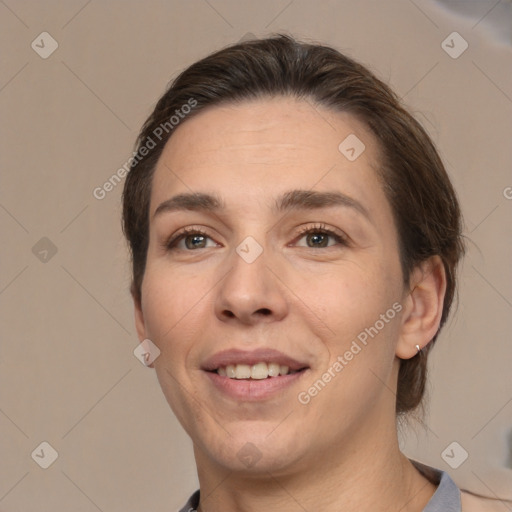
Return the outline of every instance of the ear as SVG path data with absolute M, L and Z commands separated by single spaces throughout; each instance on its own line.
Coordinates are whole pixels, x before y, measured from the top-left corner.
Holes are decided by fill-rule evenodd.
M 147 338 L 144 318 L 141 301 L 133 291 L 131 292 L 134 305 L 134 309 L 135 325 L 139 341 L 140 342 Z M 146 366 L 150 368 L 154 368 L 154 364 L 152 363 Z
M 446 289 L 446 273 L 441 258 L 436 254 L 415 267 L 410 277 L 410 290 L 404 300 L 404 309 L 399 339 L 396 348 L 396 356 L 402 359 L 409 359 L 417 354 L 417 345 L 421 349 L 427 345 L 437 333 L 441 319 Z

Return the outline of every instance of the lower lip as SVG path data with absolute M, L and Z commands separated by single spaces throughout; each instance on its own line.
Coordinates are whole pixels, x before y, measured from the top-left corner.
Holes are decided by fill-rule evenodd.
M 302 371 L 286 375 L 258 380 L 233 379 L 219 375 L 215 372 L 205 372 L 207 376 L 216 387 L 218 389 L 232 398 L 245 401 L 261 401 L 272 397 L 290 387 L 300 379 L 308 371 L 307 369 Z

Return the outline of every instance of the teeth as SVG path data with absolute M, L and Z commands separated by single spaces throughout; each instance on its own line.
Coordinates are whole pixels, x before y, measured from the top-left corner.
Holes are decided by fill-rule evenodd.
M 276 377 L 279 375 L 280 369 L 280 365 L 276 363 L 271 363 L 269 364 L 268 365 L 268 375 L 271 377 Z
M 285 365 L 280 365 L 277 363 L 270 363 L 260 362 L 251 366 L 246 364 L 229 365 L 225 367 L 218 367 L 217 372 L 220 376 L 224 376 L 233 379 L 249 379 L 262 380 L 271 377 L 276 377 L 280 375 L 285 375 L 297 372 L 295 371 L 290 372 L 289 367 Z
M 251 378 L 254 379 L 259 379 L 257 380 L 266 379 L 268 376 L 268 367 L 266 363 L 259 363 L 254 365 L 253 365 L 251 369 Z
M 246 379 L 251 377 L 251 368 L 249 365 L 241 364 L 237 364 L 236 367 L 235 378 L 238 379 Z

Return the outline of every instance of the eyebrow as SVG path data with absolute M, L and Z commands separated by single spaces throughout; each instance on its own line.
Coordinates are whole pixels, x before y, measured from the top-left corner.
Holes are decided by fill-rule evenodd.
M 275 200 L 273 209 L 277 213 L 281 213 L 293 210 L 312 210 L 330 207 L 345 207 L 353 209 L 364 216 L 371 221 L 370 215 L 368 211 L 360 202 L 349 196 L 340 192 L 323 192 L 308 190 L 291 190 L 281 195 Z M 166 212 L 181 211 L 185 210 L 192 211 L 218 212 L 226 208 L 224 201 L 219 197 L 215 195 L 204 193 L 183 193 L 172 197 L 162 202 L 156 209 L 153 215 L 153 218 Z

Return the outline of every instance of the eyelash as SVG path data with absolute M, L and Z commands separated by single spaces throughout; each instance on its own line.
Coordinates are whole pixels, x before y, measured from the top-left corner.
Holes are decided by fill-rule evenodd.
M 332 237 L 341 245 L 348 246 L 348 242 L 347 238 L 343 236 L 339 233 L 326 227 L 324 224 L 315 224 L 317 225 L 302 228 L 299 231 L 298 239 L 300 239 L 306 235 L 311 233 L 328 235 Z
M 326 227 L 324 224 L 315 224 L 317 225 L 302 228 L 299 231 L 297 239 L 298 240 L 311 233 L 327 235 L 333 237 L 340 245 L 347 246 L 349 245 L 347 238 L 343 236 L 339 233 Z M 212 238 L 204 230 L 194 227 L 185 228 L 175 235 L 171 236 L 164 244 L 164 248 L 170 251 L 175 250 L 175 246 L 184 238 L 191 234 L 203 236 L 208 238 Z M 186 250 L 192 252 L 193 250 L 188 249 Z M 333 247 L 331 245 L 325 248 Z M 324 247 L 319 247 L 324 249 Z

